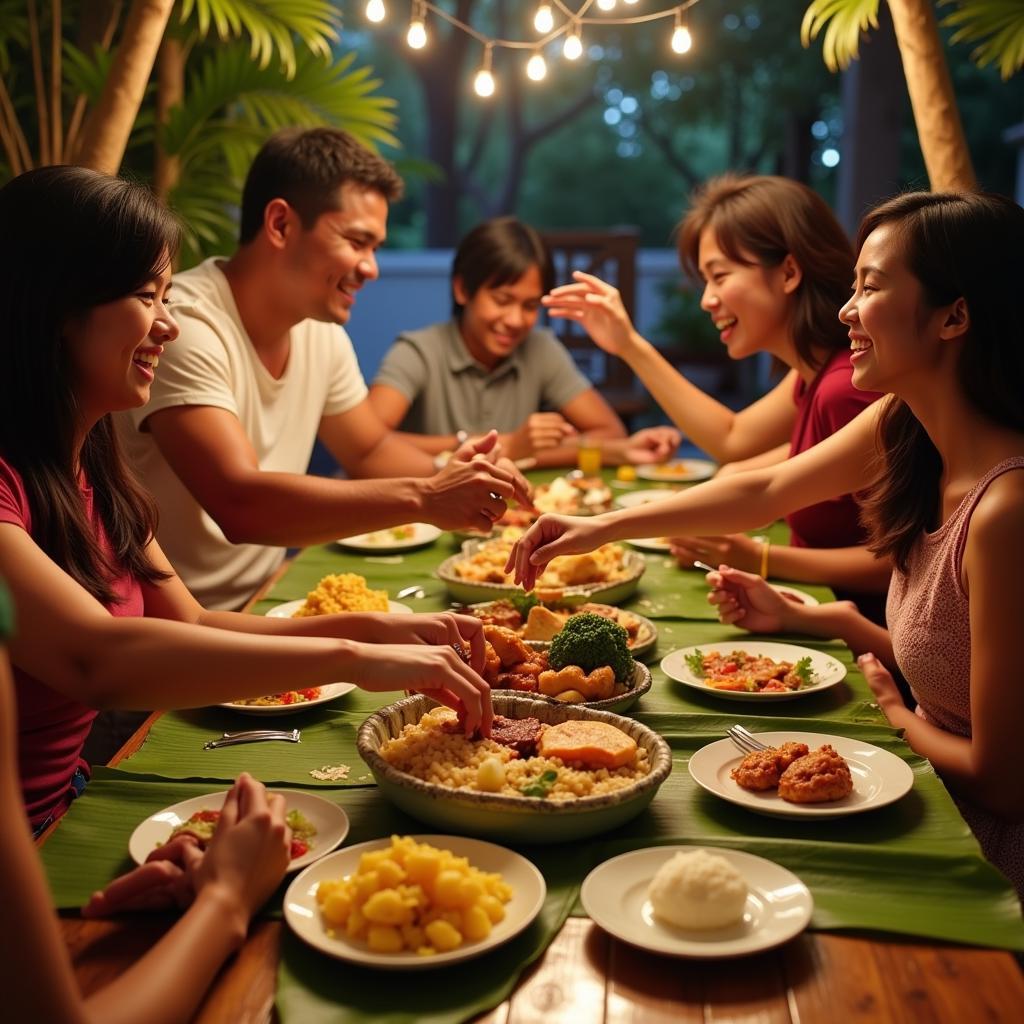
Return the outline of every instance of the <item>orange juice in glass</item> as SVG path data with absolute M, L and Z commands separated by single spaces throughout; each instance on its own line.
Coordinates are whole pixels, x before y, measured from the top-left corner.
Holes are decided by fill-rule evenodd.
M 602 452 L 598 440 L 584 436 L 580 437 L 577 449 L 577 468 L 586 476 L 595 476 L 599 474 L 602 466 Z

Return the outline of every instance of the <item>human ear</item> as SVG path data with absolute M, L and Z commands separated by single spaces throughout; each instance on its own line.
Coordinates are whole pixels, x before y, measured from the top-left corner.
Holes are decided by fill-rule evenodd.
M 786 295 L 791 294 L 795 292 L 802 282 L 802 270 L 792 254 L 787 254 L 782 262 L 781 266 L 783 278 L 783 290 Z
M 964 336 L 970 328 L 970 317 L 968 307 L 964 298 L 960 297 L 952 305 L 947 308 L 939 333 L 940 339 L 951 340 Z
M 457 304 L 464 307 L 468 303 L 469 296 L 466 290 L 463 282 L 461 276 L 455 276 L 452 280 L 452 290 L 454 299 Z
M 276 248 L 282 248 L 291 230 L 293 215 L 292 207 L 283 199 L 275 198 L 268 203 L 264 211 L 264 231 L 272 245 Z

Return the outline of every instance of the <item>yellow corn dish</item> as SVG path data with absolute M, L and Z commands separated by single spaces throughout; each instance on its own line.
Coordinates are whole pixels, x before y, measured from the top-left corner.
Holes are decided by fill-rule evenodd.
M 351 939 L 365 942 L 371 951 L 384 954 L 411 951 L 426 956 L 455 949 L 467 942 L 486 940 L 493 926 L 505 918 L 505 905 L 514 893 L 499 873 L 486 873 L 471 865 L 466 857 L 416 841 L 412 837 L 392 835 L 390 847 L 362 854 L 356 873 L 340 879 L 321 881 L 315 895 L 328 935 L 342 933 Z
M 331 574 L 322 578 L 313 591 L 309 592 L 303 605 L 295 612 L 293 617 L 304 617 L 357 611 L 388 612 L 388 596 L 385 590 L 370 590 L 363 576 L 352 573 Z

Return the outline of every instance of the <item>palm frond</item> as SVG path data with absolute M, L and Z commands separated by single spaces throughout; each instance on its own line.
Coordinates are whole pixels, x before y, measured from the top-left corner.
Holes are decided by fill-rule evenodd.
M 957 28 L 951 38 L 951 43 L 966 42 L 979 42 L 971 54 L 972 59 L 980 68 L 995 63 L 1003 79 L 1007 79 L 1024 67 L 1024 4 L 1019 0 L 955 0 L 957 9 L 943 19 L 942 26 Z M 949 5 L 954 0 L 943 0 L 944 4 Z
M 396 123 L 395 100 L 372 94 L 381 84 L 366 67 L 350 70 L 356 55 L 350 54 L 331 65 L 309 54 L 298 54 L 294 78 L 285 81 L 276 69 L 261 68 L 251 60 L 243 43 L 220 47 L 208 54 L 190 80 L 185 102 L 172 109 L 163 130 L 162 143 L 167 152 L 189 160 L 191 151 L 211 129 L 211 121 L 219 121 L 219 130 L 210 134 L 224 140 L 234 124 L 241 126 L 241 134 L 251 138 L 253 127 L 259 128 L 261 140 L 278 128 L 290 125 L 330 124 L 342 127 L 367 144 L 397 144 L 391 130 Z
M 276 54 L 287 77 L 292 77 L 296 73 L 297 61 L 294 37 L 298 37 L 310 53 L 326 58 L 330 56 L 330 44 L 337 40 L 341 11 L 329 0 L 182 0 L 181 21 L 185 22 L 192 18 L 200 39 L 206 39 L 212 28 L 220 40 L 225 42 L 247 36 L 250 44 L 250 59 L 265 69 Z
M 63 43 L 63 70 L 65 93 L 73 98 L 83 94 L 90 103 L 95 102 L 101 94 L 113 60 L 113 54 L 97 45 L 90 56 L 65 39 Z
M 229 252 L 233 247 L 237 233 L 236 210 L 239 202 L 240 186 L 238 182 L 226 180 L 223 166 L 212 162 L 208 167 L 191 172 L 171 192 L 169 204 L 179 218 L 182 228 L 182 242 L 179 262 L 183 269 L 195 264 L 208 253 Z
M 827 67 L 833 72 L 848 67 L 851 61 L 858 57 L 861 33 L 878 26 L 878 10 L 880 0 L 812 0 L 804 15 L 801 27 L 801 42 L 807 48 L 824 27 L 823 58 Z

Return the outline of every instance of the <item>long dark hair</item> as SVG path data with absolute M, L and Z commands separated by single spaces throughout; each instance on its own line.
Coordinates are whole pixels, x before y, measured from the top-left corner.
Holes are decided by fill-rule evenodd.
M 554 285 L 554 268 L 549 251 L 538 232 L 532 227 L 508 215 L 482 222 L 471 230 L 460 242 L 453 259 L 451 279 L 459 278 L 468 297 L 472 297 L 482 287 L 489 285 L 499 286 L 516 281 L 534 265 L 539 269 L 543 292 L 549 292 Z M 463 308 L 453 297 L 453 315 L 460 316 Z
M 938 193 L 913 192 L 888 200 L 865 215 L 858 232 L 858 251 L 875 228 L 890 225 L 908 268 L 921 284 L 925 303 L 933 309 L 964 299 L 969 310 L 969 327 L 958 358 L 958 379 L 968 401 L 995 424 L 1024 433 L 1024 317 L 1019 296 L 1024 278 L 1024 209 L 1004 196 L 984 193 Z M 878 424 L 878 446 L 883 455 L 883 466 L 861 502 L 863 520 L 870 533 L 870 549 L 877 554 L 891 556 L 898 569 L 906 571 L 911 550 L 920 534 L 935 524 L 943 460 L 922 425 L 904 402 L 890 397 Z
M 847 329 L 836 321 L 835 311 L 847 301 L 855 263 L 852 245 L 825 201 L 806 185 L 783 177 L 727 174 L 710 180 L 692 196 L 690 208 L 678 228 L 678 251 L 683 268 L 693 277 L 699 277 L 698 258 L 700 236 L 706 228 L 712 230 L 720 247 L 731 261 L 751 266 L 750 255 L 762 268 L 778 267 L 789 254 L 801 268 L 802 279 L 793 297 L 790 327 L 797 353 L 805 364 L 819 370 L 823 364 L 822 353 L 848 348 Z
M 156 506 L 125 467 L 109 415 L 101 418 L 87 435 L 79 455 L 79 465 L 93 491 L 94 510 L 108 538 L 112 555 L 105 555 L 88 520 L 76 473 L 75 441 L 78 412 L 75 371 L 63 332 L 69 318 L 133 292 L 162 271 L 177 248 L 179 229 L 172 216 L 145 187 L 79 167 L 62 166 L 35 169 L 12 180 L 0 190 L 0 453 L 21 475 L 29 501 L 35 540 L 50 558 L 104 605 L 116 601 L 111 579 L 125 571 L 150 584 L 167 576 L 149 562 L 145 549 L 157 526 Z

